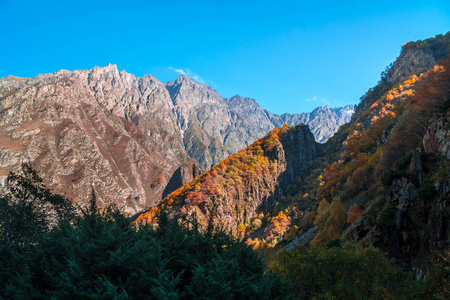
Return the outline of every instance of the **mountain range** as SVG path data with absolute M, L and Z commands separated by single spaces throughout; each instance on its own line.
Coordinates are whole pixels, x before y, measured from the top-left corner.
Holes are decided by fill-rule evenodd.
M 284 124 L 293 125 L 302 123 L 310 126 L 316 140 L 322 143 L 331 137 L 341 125 L 349 121 L 354 109 L 352 105 L 341 108 L 320 107 L 309 113 L 276 115 L 264 110 L 254 99 L 239 97 L 223 98 L 212 88 L 183 75 L 172 81 L 163 83 L 151 75 L 137 77 L 124 71 L 119 72 L 115 64 L 88 70 L 71 71 L 61 70 L 55 73 L 38 75 L 32 78 L 22 78 L 10 76 L 0 79 L 0 175 L 4 178 L 11 171 L 17 170 L 21 163 L 30 162 L 54 191 L 80 202 L 87 201 L 94 190 L 101 206 L 114 202 L 130 213 L 135 213 L 154 204 L 162 198 L 196 176 L 203 169 L 207 169 L 258 139 L 274 128 Z

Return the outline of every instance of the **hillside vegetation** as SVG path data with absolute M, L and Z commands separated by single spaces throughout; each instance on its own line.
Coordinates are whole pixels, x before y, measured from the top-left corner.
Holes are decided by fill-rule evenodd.
M 313 194 L 315 201 L 307 214 L 300 220 L 299 224 L 307 224 L 306 228 L 314 226 L 319 230 L 312 241 L 312 245 L 323 246 L 328 242 L 338 239 L 376 245 L 403 262 L 405 267 L 414 269 L 419 273 L 429 269 L 434 260 L 444 255 L 448 264 L 449 239 L 448 232 L 450 157 L 448 151 L 448 126 L 450 102 L 450 60 L 442 62 L 418 76 L 413 75 L 396 85 L 378 98 L 351 123 L 342 127 L 328 144 L 325 152 L 337 150 L 329 156 L 323 171 L 315 170 L 318 176 L 300 185 L 298 191 L 299 195 L 308 190 Z
M 204 228 L 210 219 L 213 225 L 239 237 L 244 237 L 254 248 L 281 247 L 299 239 L 303 233 L 310 232 L 311 239 L 305 243 L 322 247 L 330 243 L 349 242 L 377 246 L 399 260 L 402 266 L 422 276 L 430 271 L 431 266 L 442 258 L 447 259 L 449 248 L 449 176 L 450 170 L 449 153 L 450 63 L 448 59 L 426 69 L 419 67 L 407 76 L 393 80 L 392 73 L 397 72 L 395 65 L 384 72 L 378 85 L 367 92 L 350 123 L 345 125 L 322 147 L 308 143 L 308 139 L 293 140 L 298 128 L 285 126 L 273 131 L 250 146 L 231 156 L 164 199 L 160 204 L 141 215 L 137 223 L 153 223 L 161 211 L 194 219 Z M 431 46 L 433 56 L 448 42 L 448 34 L 418 43 Z M 403 51 L 417 50 L 420 45 L 410 43 Z M 436 46 L 436 39 L 443 44 L 441 48 Z
M 0 264 L 0 299 L 53 299 L 70 298 L 93 299 L 189 299 L 197 298 L 214 299 L 303 299 L 332 297 L 358 299 L 384 299 L 439 297 L 444 298 L 448 295 L 441 269 L 437 269 L 425 282 L 416 281 L 397 267 L 376 248 L 363 249 L 359 247 L 297 249 L 291 253 L 282 252 L 268 268 L 257 252 L 242 242 L 210 226 L 201 232 L 197 223 L 185 223 L 179 219 L 169 220 L 165 214 L 160 215 L 158 229 L 151 226 L 133 226 L 125 216 L 112 206 L 98 210 L 94 195 L 88 206 L 82 207 L 73 206 L 70 201 L 59 195 L 54 195 L 43 185 L 41 180 L 32 169 L 25 167 L 23 174 L 11 174 L 8 179 L 8 193 L 0 195 Z M 30 228 L 23 225 L 29 222 L 42 225 Z M 348 276 L 350 271 L 355 276 Z M 49 212 L 53 218 L 48 219 Z

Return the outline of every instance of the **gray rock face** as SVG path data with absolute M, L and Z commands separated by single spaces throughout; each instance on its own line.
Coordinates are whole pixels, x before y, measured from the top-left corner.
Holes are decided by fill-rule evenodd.
M 402 178 L 394 180 L 390 188 L 391 203 L 397 207 L 396 218 L 395 223 L 396 221 L 396 225 L 397 231 L 402 224 L 403 215 L 405 214 L 407 210 L 411 205 L 412 201 L 416 198 L 417 191 L 413 184 L 406 179 L 407 178 L 402 177 Z
M 432 68 L 436 63 L 435 59 L 431 53 L 427 53 L 420 49 L 411 49 L 407 47 L 404 48 L 399 57 L 394 63 L 392 67 L 387 74 L 386 79 L 389 82 L 394 84 L 402 80 L 402 78 L 410 76 L 412 74 L 416 73 L 419 67 L 426 69 Z
M 317 153 L 317 145 L 311 132 L 306 125 L 298 125 L 292 129 L 281 139 L 286 157 L 288 157 L 287 161 L 285 174 L 290 182 L 294 182 L 296 176 L 305 168 L 307 164 L 315 158 Z
M 420 154 L 420 152 L 417 148 L 413 153 L 410 165 L 410 171 L 413 177 L 412 180 L 415 185 L 416 186 L 420 186 L 423 184 L 424 176 L 424 171 L 422 162 Z
M 362 216 L 356 220 L 353 225 L 354 231 L 354 238 L 355 240 L 359 240 L 362 238 L 372 229 L 373 225 L 371 221 L 363 216 Z
M 424 150 L 428 152 L 436 152 L 450 159 L 450 115 L 448 112 L 446 115 L 438 116 L 434 116 L 431 120 L 428 126 L 427 131 L 423 139 Z
M 396 208 L 395 223 L 395 227 L 389 229 L 389 232 L 383 232 L 379 229 L 374 229 L 370 238 L 376 245 L 387 251 L 391 255 L 411 268 L 417 276 L 422 276 L 428 273 L 431 267 L 435 262 L 436 254 L 449 248 L 450 237 L 450 224 L 449 220 L 450 212 L 449 202 L 450 192 L 450 180 L 446 180 L 442 181 L 436 180 L 434 186 L 434 192 L 425 198 L 416 196 L 418 192 L 411 182 L 404 178 L 393 180 L 390 190 L 391 198 L 391 203 Z
M 250 98 L 242 98 L 239 94 L 229 99 L 226 99 L 230 109 L 230 113 L 234 122 L 232 130 L 226 135 L 225 142 L 226 147 L 229 148 L 238 143 L 243 143 L 239 141 L 244 141 L 245 145 L 249 145 L 259 138 L 265 135 L 273 128 L 278 127 L 267 117 L 265 112 L 255 100 Z
M 300 246 L 308 246 L 314 237 L 317 232 L 318 231 L 316 227 L 313 227 L 303 234 L 297 237 L 290 243 L 286 246 L 283 248 L 287 251 L 291 251 Z
M 6 175 L 24 161 L 31 161 L 41 175 L 54 190 L 76 200 L 83 201 L 88 199 L 92 189 L 96 190 L 101 206 L 113 201 L 124 208 L 129 212 L 133 213 L 151 204 L 152 200 L 160 196 L 160 192 L 150 189 L 150 183 L 158 176 L 168 177 L 183 161 L 183 144 L 176 139 L 174 127 L 168 121 L 161 118 L 166 132 L 160 132 L 157 118 L 145 118 L 139 127 L 133 121 L 134 115 L 128 112 L 131 106 L 139 106 L 137 96 L 140 95 L 137 78 L 124 72 L 118 73 L 114 65 L 103 68 L 95 68 L 90 71 L 61 72 L 38 76 L 25 82 L 12 94 L 2 97 L 0 104 L 0 131 L 1 175 Z
M 198 167 L 194 162 L 190 161 L 185 164 L 177 169 L 173 174 L 165 188 L 162 197 L 165 197 L 180 187 L 184 185 L 195 178 L 201 174 L 201 170 Z
M 193 159 L 200 168 L 206 169 L 266 134 L 271 129 L 278 125 L 273 123 L 266 112 L 252 99 L 236 96 L 230 99 L 224 99 L 213 89 L 186 76 L 180 76 L 174 81 L 163 83 L 150 74 L 139 78 L 124 71 L 119 72 L 115 65 L 96 67 L 90 70 L 70 71 L 62 70 L 55 73 L 39 75 L 33 78 L 19 78 L 11 76 L 0 78 L 0 176 L 5 176 L 11 171 L 16 170 L 22 162 L 30 161 L 52 189 L 82 202 L 90 197 L 92 189 L 96 190 L 101 206 L 113 201 L 132 213 L 153 205 L 161 198 L 167 184 L 177 170 Z M 153 181 L 159 177 L 160 185 L 151 187 Z M 292 125 L 299 119 L 292 117 Z

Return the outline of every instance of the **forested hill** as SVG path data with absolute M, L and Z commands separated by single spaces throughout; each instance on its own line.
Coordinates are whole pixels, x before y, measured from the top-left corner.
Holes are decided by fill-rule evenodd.
M 176 215 L 192 217 L 205 227 L 209 220 L 239 236 L 246 236 L 247 242 L 255 247 L 290 244 L 289 249 L 301 244 L 320 246 L 349 242 L 379 247 L 400 261 L 404 267 L 422 275 L 428 273 L 431 266 L 449 251 L 450 152 L 449 110 L 450 106 L 450 64 L 449 59 L 430 66 L 417 66 L 412 72 L 389 82 L 386 78 L 406 65 L 407 52 L 415 49 L 410 42 L 401 55 L 402 63 L 396 61 L 390 70 L 383 74 L 379 84 L 364 96 L 351 122 L 345 125 L 324 145 L 310 143 L 308 138 L 293 138 L 298 136 L 308 137 L 307 127 L 279 128 L 249 147 L 237 153 L 170 195 L 156 207 L 142 215 L 138 221 L 152 222 L 161 210 Z M 449 34 L 420 43 L 432 41 L 433 49 L 442 49 L 435 46 L 436 39 L 446 45 Z
M 321 160 L 323 170 L 315 169 L 308 179 L 297 185 L 299 195 L 308 192 L 314 195 L 313 205 L 298 223 L 302 233 L 313 227 L 318 232 L 312 239 L 312 245 L 322 246 L 333 241 L 358 243 L 365 245 L 375 245 L 399 260 L 404 268 L 412 270 L 420 277 L 428 273 L 434 263 L 444 260 L 448 262 L 449 240 L 450 158 L 449 152 L 450 138 L 450 62 L 448 58 L 428 68 L 417 65 L 412 73 L 398 78 L 398 82 L 387 85 L 385 76 L 375 88 L 369 90 L 358 106 L 351 122 L 341 127 L 334 137 L 327 142 L 325 151 L 328 155 Z M 447 35 L 417 43 L 422 46 L 439 39 L 449 52 Z M 413 42 L 400 55 L 417 48 Z M 394 67 L 400 64 L 397 60 L 391 70 L 399 70 Z M 293 244 L 299 244 L 300 237 Z M 408 63 L 403 61 L 403 67 Z
M 203 228 L 212 220 L 214 227 L 219 227 L 235 235 L 243 236 L 261 228 L 263 221 L 270 229 L 259 233 L 272 243 L 276 242 L 291 223 L 283 212 L 271 219 L 269 213 L 278 205 L 277 198 L 284 193 L 284 188 L 295 180 L 296 175 L 309 166 L 310 161 L 319 155 L 322 145 L 315 142 L 312 134 L 306 125 L 301 124 L 294 127 L 285 126 L 273 130 L 268 134 L 251 145 L 227 158 L 209 170 L 166 197 L 158 206 L 152 208 L 139 216 L 136 223 L 152 223 L 162 210 L 172 215 L 181 215 L 196 220 Z M 280 228 L 278 222 L 282 223 Z M 307 207 L 307 203 L 302 206 Z
M 338 239 L 376 245 L 402 261 L 408 267 L 422 274 L 427 272 L 436 259 L 449 250 L 450 182 L 449 178 L 450 170 L 450 129 L 448 125 L 450 120 L 450 63 L 448 59 L 418 76 L 413 75 L 396 85 L 360 114 L 358 118 L 340 130 L 334 140 L 329 143 L 328 150 L 340 148 L 322 174 L 320 186 L 315 190 L 318 206 L 313 224 L 320 230 L 314 240 L 314 244 L 323 245 L 329 240 Z M 333 215 L 333 206 L 343 207 L 338 215 Z M 335 230 L 330 230 L 330 226 L 334 226 Z

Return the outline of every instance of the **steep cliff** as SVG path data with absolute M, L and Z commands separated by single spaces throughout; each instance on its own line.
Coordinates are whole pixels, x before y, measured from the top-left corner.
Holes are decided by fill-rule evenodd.
M 186 184 L 202 173 L 200 168 L 192 161 L 186 163 L 182 166 L 177 169 L 173 174 L 168 183 L 165 187 L 162 196 L 164 199 L 168 195 L 173 192 L 180 187 Z
M 450 192 L 449 122 L 450 98 L 450 59 L 432 65 L 431 60 L 448 56 L 450 34 L 405 46 L 401 56 L 383 76 L 379 84 L 364 96 L 350 122 L 341 127 L 333 137 L 324 144 L 315 144 L 316 153 L 304 168 L 291 169 L 287 158 L 286 171 L 278 179 L 278 184 L 269 200 L 272 204 L 272 208 L 264 207 L 264 216 L 250 226 L 248 243 L 256 247 L 269 244 L 283 246 L 290 250 L 299 245 L 308 245 L 333 247 L 347 244 L 374 245 L 395 258 L 402 267 L 421 277 L 429 276 L 434 264 L 441 263 L 448 271 L 448 257 L 450 246 Z M 297 143 L 286 134 L 282 138 L 285 157 L 291 157 L 299 149 L 289 150 L 289 145 Z

